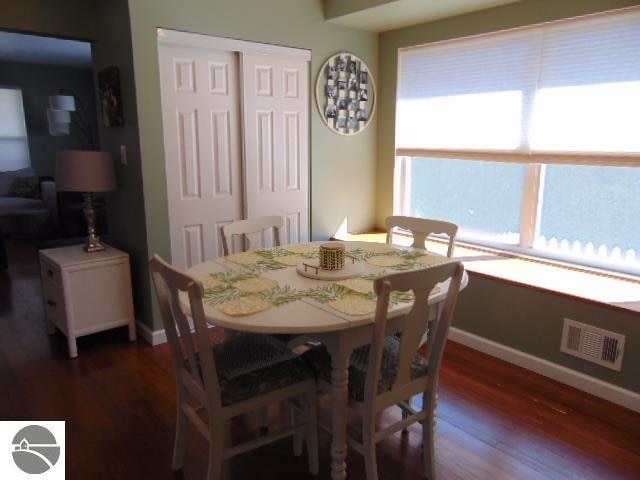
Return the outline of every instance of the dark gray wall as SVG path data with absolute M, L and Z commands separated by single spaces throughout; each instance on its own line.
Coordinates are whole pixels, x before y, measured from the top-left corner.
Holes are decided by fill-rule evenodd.
M 108 195 L 107 210 L 112 243 L 130 254 L 132 267 L 136 317 L 147 324 L 152 325 L 150 302 L 150 283 L 147 271 L 147 241 L 140 161 L 135 89 L 131 56 L 131 41 L 127 0 L 0 0 L 0 29 L 91 41 L 93 45 L 94 61 L 98 70 L 115 64 L 120 70 L 125 122 L 123 127 L 99 128 L 102 149 L 113 152 L 117 172 L 118 190 Z M 119 162 L 119 145 L 125 145 L 128 152 L 128 166 L 122 166 Z
M 72 134 L 68 136 L 49 136 L 46 111 L 48 106 L 48 96 L 59 93 L 60 89 L 71 89 L 80 100 L 86 108 L 93 137 L 97 139 L 97 118 L 94 91 L 93 70 L 87 69 L 0 61 L 0 85 L 19 86 L 22 90 L 25 117 L 28 134 L 31 163 L 37 174 L 41 176 L 53 176 L 55 169 L 55 159 L 57 150 L 76 149 L 83 149 L 82 143 L 79 143 L 80 134 L 77 130 L 77 126 L 72 124 Z
M 134 298 L 137 316 L 151 327 L 152 323 L 150 284 L 147 261 L 148 257 L 141 161 L 138 133 L 138 124 L 128 5 L 126 0 L 100 0 L 94 2 L 96 18 L 96 40 L 93 45 L 94 65 L 97 72 L 111 65 L 119 66 L 124 123 L 121 127 L 101 128 L 101 140 L 102 150 L 111 151 L 115 160 L 118 190 L 109 194 L 109 231 L 115 245 L 131 255 L 132 273 L 135 293 Z M 120 158 L 120 145 L 126 148 L 127 165 L 122 164 Z

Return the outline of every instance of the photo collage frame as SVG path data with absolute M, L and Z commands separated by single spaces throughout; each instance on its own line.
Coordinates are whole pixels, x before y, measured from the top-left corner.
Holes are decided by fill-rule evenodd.
M 352 135 L 363 131 L 369 123 L 374 113 L 375 101 L 375 84 L 374 79 L 366 63 L 353 53 L 342 52 L 330 57 L 324 64 L 319 72 L 316 87 L 316 97 L 319 112 L 328 128 L 341 135 Z

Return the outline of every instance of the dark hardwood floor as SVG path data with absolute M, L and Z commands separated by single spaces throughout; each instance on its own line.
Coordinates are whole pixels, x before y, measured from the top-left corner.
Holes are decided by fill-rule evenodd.
M 184 472 L 172 473 L 170 467 L 175 411 L 174 375 L 167 346 L 151 347 L 142 340 L 129 344 L 125 328 L 81 338 L 78 343 L 79 358 L 71 361 L 66 354 L 66 344 L 61 334 L 46 335 L 34 245 L 8 242 L 9 271 L 0 274 L 0 420 L 67 420 L 67 479 L 202 479 L 206 468 L 206 445 L 196 432 L 192 432 Z M 451 342 L 447 347 L 440 383 L 436 452 L 439 479 L 640 479 L 640 415 Z M 292 457 L 290 440 L 285 440 L 230 460 L 226 476 L 235 479 L 329 478 L 329 435 L 320 433 L 321 469 L 318 478 L 306 474 L 306 457 Z M 381 479 L 422 479 L 420 428 L 413 425 L 408 434 L 391 437 L 378 445 L 378 465 Z M 348 478 L 364 479 L 363 459 L 356 452 L 348 454 Z M 232 429 L 235 436 L 245 436 L 256 429 L 256 417 L 236 422 Z M 283 416 L 277 406 L 270 413 L 276 426 Z M 394 409 L 387 415 L 395 417 L 400 413 Z

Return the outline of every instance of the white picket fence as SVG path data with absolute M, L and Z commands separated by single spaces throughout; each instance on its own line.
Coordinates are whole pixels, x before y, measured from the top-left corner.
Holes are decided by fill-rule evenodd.
M 568 254 L 568 255 L 585 257 L 605 261 L 609 261 L 617 263 L 640 263 L 640 257 L 633 248 L 625 250 L 618 246 L 597 245 L 591 242 L 571 241 L 567 239 L 560 239 L 553 237 L 548 239 L 543 236 L 538 236 L 534 244 L 534 248 L 551 252 Z

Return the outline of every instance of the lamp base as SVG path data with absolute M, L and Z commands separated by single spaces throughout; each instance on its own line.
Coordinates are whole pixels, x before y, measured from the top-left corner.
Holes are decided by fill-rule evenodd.
M 90 253 L 98 252 L 106 250 L 106 248 L 98 239 L 97 243 L 93 243 L 88 239 L 86 244 L 83 249 L 87 252 Z
M 83 193 L 84 203 L 83 211 L 86 219 L 88 236 L 86 246 L 85 244 L 84 250 L 89 253 L 104 251 L 107 248 L 100 242 L 100 238 L 97 233 L 95 225 L 96 221 L 96 213 L 93 207 L 93 193 Z

